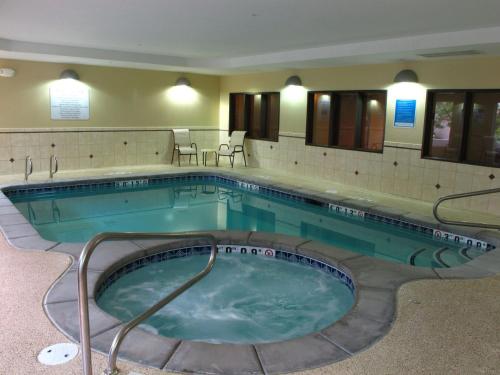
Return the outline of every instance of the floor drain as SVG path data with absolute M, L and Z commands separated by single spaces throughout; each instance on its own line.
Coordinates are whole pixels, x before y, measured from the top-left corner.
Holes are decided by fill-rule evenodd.
M 38 355 L 38 361 L 43 364 L 48 365 L 57 365 L 65 363 L 75 358 L 78 353 L 78 346 L 72 343 L 58 343 L 45 348 Z

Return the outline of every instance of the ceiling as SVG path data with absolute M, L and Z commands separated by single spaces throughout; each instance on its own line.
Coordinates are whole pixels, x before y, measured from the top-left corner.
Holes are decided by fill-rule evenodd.
M 424 59 L 418 55 L 424 53 L 475 50 L 485 54 L 500 55 L 500 0 L 481 0 L 477 2 L 456 0 L 197 0 L 0 0 L 0 58 L 10 58 L 170 70 L 192 71 L 218 74 L 286 68 L 297 68 Z

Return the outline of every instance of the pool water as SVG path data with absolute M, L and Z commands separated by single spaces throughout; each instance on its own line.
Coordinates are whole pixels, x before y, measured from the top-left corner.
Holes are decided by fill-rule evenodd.
M 354 296 L 349 288 L 330 274 L 312 267 L 257 255 L 226 254 L 220 253 L 213 269 L 206 277 L 143 323 L 141 327 L 149 331 L 168 337 L 215 343 L 260 343 L 286 340 L 302 336 L 325 328 L 346 314 L 354 304 Z M 123 321 L 128 321 L 140 314 L 204 268 L 208 260 L 207 256 L 194 255 L 150 264 L 121 277 L 107 288 L 98 298 L 97 303 L 105 311 Z
M 217 230 L 261 231 L 286 234 L 319 241 L 362 254 L 392 261 L 426 267 L 447 267 L 464 263 L 483 253 L 479 248 L 467 248 L 463 245 L 435 240 L 431 235 L 359 217 L 345 216 L 325 207 L 304 202 L 241 189 L 223 182 L 211 179 L 205 182 L 167 181 L 160 185 L 124 190 L 112 188 L 100 188 L 92 193 L 87 190 L 54 191 L 25 195 L 13 195 L 11 198 L 15 205 L 30 222 L 43 238 L 58 242 L 85 242 L 99 232 L 114 231 L 171 232 Z

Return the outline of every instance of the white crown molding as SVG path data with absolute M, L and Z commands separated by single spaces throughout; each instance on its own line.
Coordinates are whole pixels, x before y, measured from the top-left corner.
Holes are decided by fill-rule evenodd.
M 462 49 L 477 49 L 489 54 L 500 55 L 500 26 L 479 29 L 421 35 L 407 37 L 323 46 L 239 57 L 219 58 L 190 58 L 168 55 L 132 52 L 27 42 L 0 38 L 0 58 L 111 66 L 171 71 L 180 71 L 213 74 L 226 74 L 264 70 L 271 70 L 284 67 L 293 68 L 359 64 L 397 61 L 403 59 L 419 60 L 418 53 Z

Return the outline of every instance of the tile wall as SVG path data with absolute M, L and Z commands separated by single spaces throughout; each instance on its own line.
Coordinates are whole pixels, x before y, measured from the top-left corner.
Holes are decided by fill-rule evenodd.
M 173 137 L 170 129 L 130 129 L 110 130 L 98 129 L 94 131 L 84 130 L 72 130 L 50 131 L 41 130 L 11 131 L 0 131 L 0 175 L 24 173 L 26 156 L 30 155 L 32 159 L 34 172 L 49 171 L 49 159 L 51 154 L 57 157 L 60 171 L 65 170 L 85 169 L 132 165 L 170 164 L 173 146 Z M 192 129 L 191 134 L 192 142 L 196 142 L 199 149 L 207 147 L 214 148 L 219 144 L 219 129 Z
M 362 188 L 430 202 L 434 202 L 438 197 L 455 193 L 500 187 L 500 168 L 493 168 L 421 159 L 420 145 L 385 144 L 383 154 L 320 147 L 306 146 L 303 137 L 280 135 L 278 142 L 247 140 L 247 154 L 250 154 L 249 161 L 251 166 L 280 170 L 311 177 L 318 177 Z M 453 207 L 478 211 L 500 216 L 500 194 L 457 200 L 449 203 Z
M 420 159 L 420 145 L 385 144 L 383 154 L 353 151 L 329 148 L 305 146 L 304 137 L 280 135 L 279 142 L 258 141 L 247 139 L 246 143 L 247 161 L 250 166 L 280 170 L 304 176 L 317 177 L 375 191 L 431 202 L 444 195 L 475 190 L 500 187 L 500 169 Z M 170 164 L 173 142 L 171 130 L 165 128 L 135 129 L 98 129 L 91 131 L 87 129 L 51 131 L 46 130 L 0 131 L 0 175 L 24 173 L 26 155 L 32 156 L 34 172 L 49 172 L 49 159 L 52 154 L 58 157 L 60 171 L 134 165 Z M 453 207 L 478 211 L 500 216 L 500 194 L 457 200 L 452 203 Z M 228 142 L 227 132 L 211 129 L 191 129 L 191 139 L 201 148 L 217 148 L 219 144 Z M 243 163 L 241 155 L 237 155 L 235 164 Z M 222 165 L 229 164 L 227 158 L 221 158 Z M 201 152 L 198 159 L 201 165 Z M 187 156 L 183 162 L 187 164 Z

